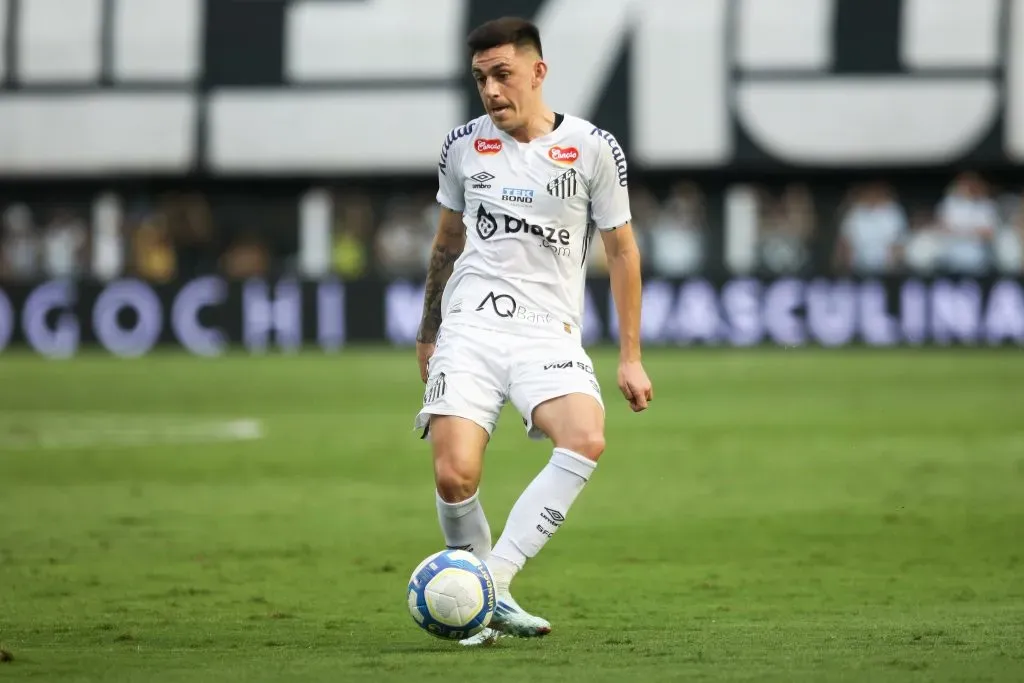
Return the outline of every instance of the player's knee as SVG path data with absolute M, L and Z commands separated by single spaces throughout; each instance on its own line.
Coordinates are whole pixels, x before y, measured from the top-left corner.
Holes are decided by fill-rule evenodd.
M 472 497 L 479 485 L 479 468 L 473 465 L 470 459 L 455 457 L 440 457 L 435 459 L 434 463 L 436 487 L 441 498 L 447 503 L 456 503 L 464 501 Z
M 475 478 L 466 472 L 448 464 L 435 468 L 436 487 L 441 498 L 447 503 L 457 503 L 469 499 L 476 492 L 478 484 Z
M 605 450 L 605 439 L 603 433 L 599 430 L 595 429 L 593 430 L 580 430 L 569 435 L 558 446 L 572 451 L 588 459 L 596 462 Z
M 484 450 L 488 441 L 488 432 L 473 422 L 462 418 L 446 416 L 432 419 L 430 431 L 433 448 L 433 458 L 436 488 L 441 498 L 448 503 L 457 503 L 469 499 L 477 490 L 481 476 Z

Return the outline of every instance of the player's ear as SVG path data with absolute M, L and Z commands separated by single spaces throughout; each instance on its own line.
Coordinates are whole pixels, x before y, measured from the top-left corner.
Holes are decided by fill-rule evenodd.
M 533 74 L 534 87 L 539 87 L 543 82 L 547 74 L 547 64 L 542 60 L 538 60 L 534 63 Z

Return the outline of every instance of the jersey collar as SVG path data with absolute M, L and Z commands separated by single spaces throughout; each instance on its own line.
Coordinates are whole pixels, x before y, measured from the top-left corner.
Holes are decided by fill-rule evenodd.
M 550 132 L 534 139 L 527 143 L 523 143 L 517 140 L 502 130 L 495 128 L 496 133 L 503 138 L 518 145 L 530 145 L 539 143 L 543 145 L 543 141 L 556 132 L 565 120 L 564 113 L 554 112 L 555 116 L 553 128 Z

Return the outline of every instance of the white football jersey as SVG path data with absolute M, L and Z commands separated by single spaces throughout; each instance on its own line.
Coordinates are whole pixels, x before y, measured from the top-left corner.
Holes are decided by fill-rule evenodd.
M 462 214 L 467 236 L 465 251 L 456 262 L 442 299 L 443 320 L 458 318 L 460 323 L 493 329 L 511 330 L 527 336 L 569 335 L 581 338 L 587 257 L 596 230 L 612 230 L 630 221 L 626 157 L 613 135 L 578 117 L 557 115 L 553 132 L 523 144 L 496 128 L 486 114 L 448 133 L 440 152 L 438 203 Z

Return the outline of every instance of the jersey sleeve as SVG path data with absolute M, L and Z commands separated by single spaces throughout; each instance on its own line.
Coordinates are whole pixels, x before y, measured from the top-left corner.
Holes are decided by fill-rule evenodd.
M 458 143 L 472 132 L 473 126 L 468 125 L 454 129 L 448 133 L 441 147 L 438 165 L 438 191 L 436 197 L 439 204 L 453 211 L 460 212 L 465 209 L 464 182 L 462 166 L 462 153 L 463 145 Z
M 590 186 L 590 198 L 592 219 L 599 230 L 611 230 L 619 227 L 631 220 L 631 214 L 628 190 L 627 160 L 624 152 L 613 135 L 595 127 L 591 135 L 600 138 L 597 147 L 597 156 Z

